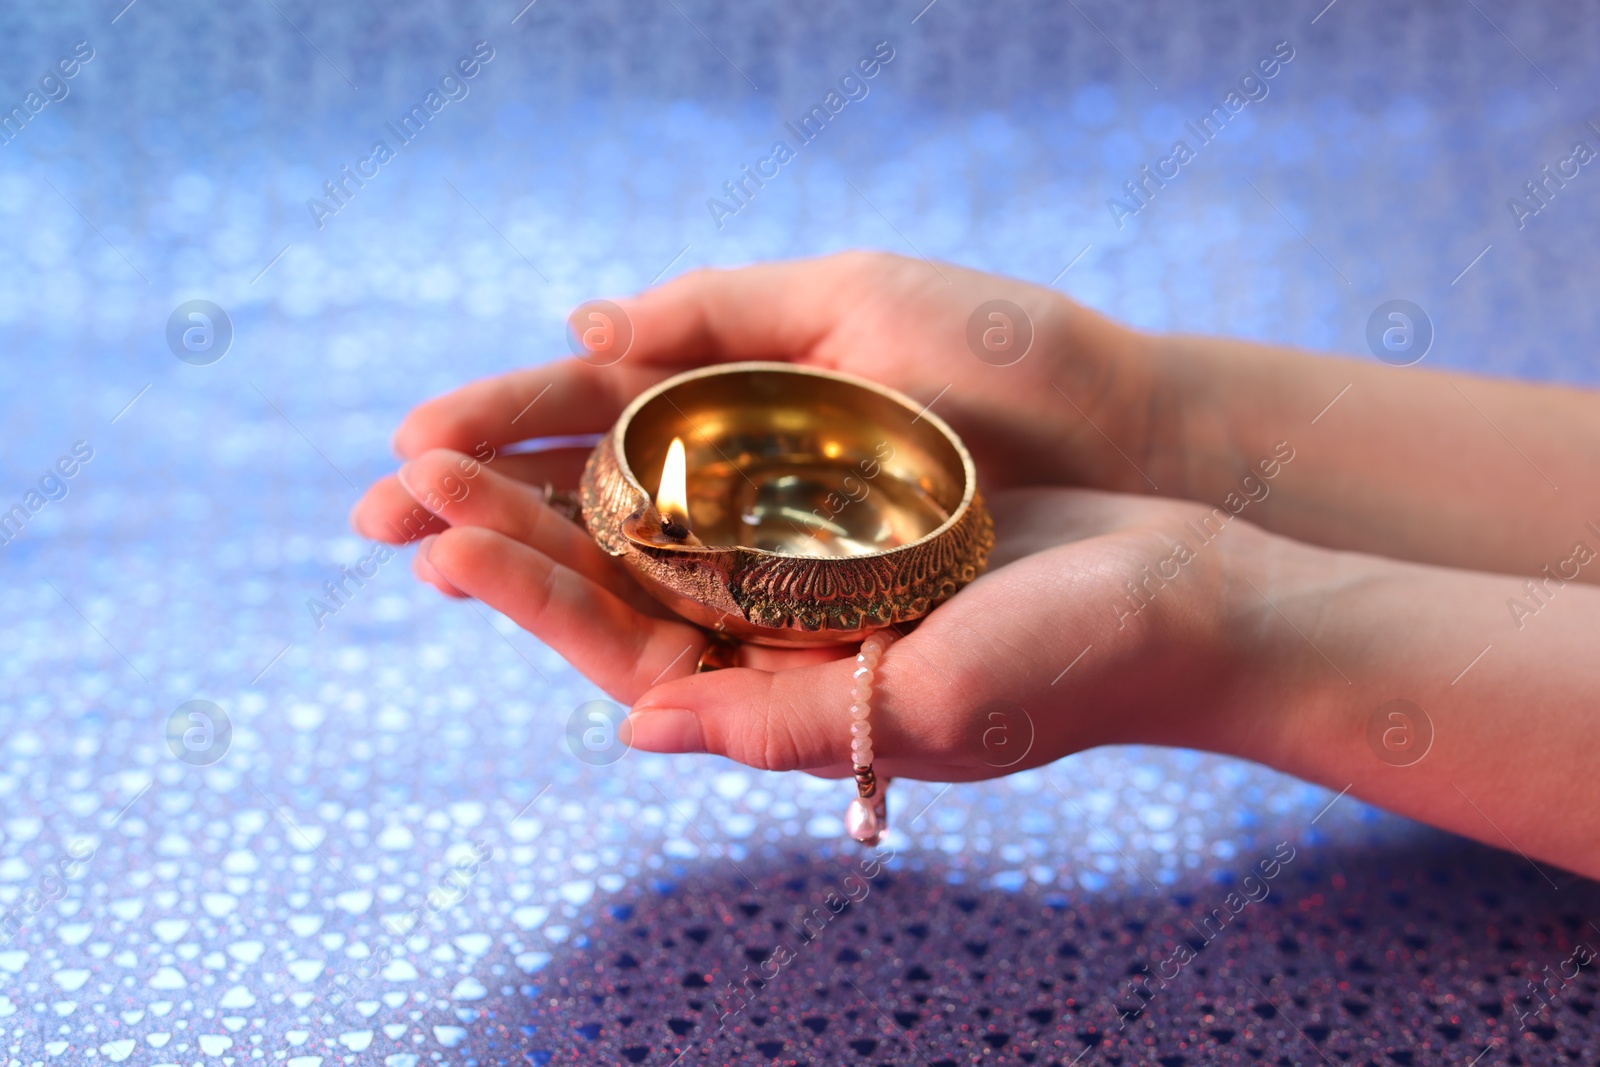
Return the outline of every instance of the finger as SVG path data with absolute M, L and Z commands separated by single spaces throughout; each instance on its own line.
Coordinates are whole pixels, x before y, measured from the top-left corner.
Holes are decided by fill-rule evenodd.
M 852 777 L 854 772 L 852 765 L 847 763 L 817 768 L 808 768 L 801 772 L 816 778 L 836 780 Z
M 417 550 L 412 559 L 412 572 L 420 580 L 431 585 L 443 595 L 458 599 L 464 599 L 467 595 L 454 586 L 437 571 L 428 560 L 428 554 L 432 544 L 437 538 L 438 534 L 431 534 L 418 541 Z
M 393 474 L 374 483 L 352 509 L 350 516 L 352 528 L 363 536 L 395 544 L 411 542 L 429 534 L 442 532 L 449 525 L 423 508 Z M 575 491 L 590 450 L 586 447 L 563 447 L 524 453 L 501 453 L 492 463 L 492 469 L 542 490 L 546 484 L 557 490 Z
M 474 382 L 413 408 L 395 432 L 392 444 L 397 456 L 412 458 L 432 448 L 448 448 L 486 459 L 504 445 L 529 439 L 605 432 L 630 399 L 665 373 L 626 366 L 596 367 L 574 358 Z
M 763 264 L 732 270 L 703 269 L 692 271 L 630 299 L 622 305 L 632 321 L 634 338 L 627 358 L 644 363 L 675 364 L 738 360 L 790 360 L 808 353 L 826 336 L 836 320 L 837 307 L 829 297 L 841 283 L 841 256 L 822 259 Z
M 653 684 L 692 672 L 707 641 L 702 631 L 688 624 L 647 617 L 593 582 L 534 548 L 487 528 L 453 526 L 431 543 L 427 558 L 440 575 L 453 586 L 495 608 L 547 644 L 612 697 L 630 703 Z
M 349 518 L 351 526 L 361 536 L 397 545 L 415 542 L 426 536 L 443 532 L 449 525 L 434 516 L 419 504 L 400 483 L 395 475 L 388 475 L 375 482 L 352 508 Z
M 396 477 L 411 497 L 452 527 L 480 525 L 528 545 L 596 583 L 638 609 L 650 611 L 659 606 L 583 528 L 555 511 L 546 501 L 544 491 L 504 475 L 460 453 L 436 448 L 403 465 Z
M 630 715 L 633 746 L 652 751 L 683 751 L 670 745 L 693 732 L 685 725 L 693 720 L 704 751 L 720 754 L 757 769 L 788 770 L 837 767 L 851 762 L 851 719 L 849 713 L 855 659 L 853 655 L 828 662 L 773 672 L 742 668 L 690 675 L 657 685 L 639 699 Z M 940 736 L 933 722 L 909 730 L 906 708 L 935 708 L 934 694 L 908 668 L 912 661 L 892 645 L 879 666 L 869 719 L 875 767 L 888 774 L 896 764 L 913 767 L 924 757 L 925 741 Z

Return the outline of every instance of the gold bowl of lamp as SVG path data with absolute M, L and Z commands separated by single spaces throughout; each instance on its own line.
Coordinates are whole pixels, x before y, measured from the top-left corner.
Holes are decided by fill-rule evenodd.
M 849 375 L 779 363 L 745 362 L 694 370 L 663 381 L 635 398 L 593 450 L 584 472 L 580 494 L 583 521 L 598 545 L 622 559 L 643 586 L 684 619 L 728 636 L 761 644 L 792 647 L 858 642 L 875 630 L 919 619 L 981 573 L 993 544 L 992 521 L 977 488 L 975 467 L 964 445 L 945 423 L 898 392 Z

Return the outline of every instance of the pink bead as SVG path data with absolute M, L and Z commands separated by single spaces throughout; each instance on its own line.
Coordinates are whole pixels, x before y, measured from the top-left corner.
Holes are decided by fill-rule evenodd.
M 859 649 L 852 675 L 850 714 L 852 740 L 851 744 L 852 760 L 855 766 L 870 766 L 874 759 L 869 720 L 878 664 L 884 651 L 892 641 L 892 636 L 877 631 L 866 638 Z

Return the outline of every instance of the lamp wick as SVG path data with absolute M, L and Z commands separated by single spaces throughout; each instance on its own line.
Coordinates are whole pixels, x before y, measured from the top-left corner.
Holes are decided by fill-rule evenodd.
M 688 527 L 673 517 L 664 515 L 662 521 L 661 528 L 664 535 L 675 541 L 683 541 L 687 539 L 690 532 Z

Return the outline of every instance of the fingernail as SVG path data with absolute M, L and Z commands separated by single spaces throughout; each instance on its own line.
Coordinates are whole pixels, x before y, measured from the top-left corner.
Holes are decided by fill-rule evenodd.
M 631 712 L 618 732 L 631 747 L 662 754 L 697 753 L 706 751 L 700 720 L 693 712 L 679 709 L 651 709 Z
M 417 558 L 422 561 L 426 562 L 432 545 L 438 538 L 438 534 L 429 534 L 421 539 L 417 544 Z
M 399 468 L 396 473 L 396 478 L 409 495 L 416 499 L 420 499 L 414 490 L 410 481 L 411 467 L 410 462 L 404 462 Z

